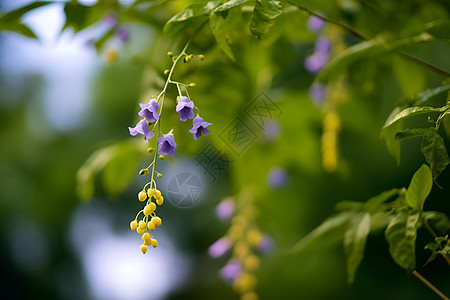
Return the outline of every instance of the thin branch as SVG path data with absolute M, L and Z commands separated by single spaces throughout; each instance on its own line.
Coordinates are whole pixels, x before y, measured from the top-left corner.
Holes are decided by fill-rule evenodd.
M 308 12 L 309 14 L 314 16 L 324 21 L 338 26 L 342 28 L 357 37 L 361 39 L 366 41 L 372 38 L 366 35 L 365 34 L 346 24 L 342 23 L 329 19 L 321 14 L 313 11 L 296 3 L 292 1 L 288 1 L 293 5 L 304 11 Z M 403 51 L 398 51 L 400 56 L 426 68 L 436 73 L 445 77 L 450 77 L 450 72 L 432 64 L 425 61 L 417 57 L 407 53 Z
M 437 288 L 431 283 L 426 279 L 419 273 L 415 270 L 411 273 L 415 276 L 421 281 L 435 293 L 443 299 L 445 300 L 449 300 L 450 299 Z

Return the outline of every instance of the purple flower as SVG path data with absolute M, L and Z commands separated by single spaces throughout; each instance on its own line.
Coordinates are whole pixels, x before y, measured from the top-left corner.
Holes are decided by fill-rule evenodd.
M 325 22 L 321 19 L 315 16 L 311 16 L 308 20 L 307 22 L 307 26 L 310 31 L 314 33 L 318 33 L 321 29 L 323 26 Z
M 116 32 L 116 34 L 120 41 L 125 42 L 127 42 L 129 40 L 130 34 L 128 29 L 124 27 L 119 27 Z
M 277 167 L 275 168 L 274 168 L 268 173 L 267 178 L 267 182 L 269 186 L 273 189 L 277 189 L 283 187 L 288 183 L 289 177 L 288 173 L 282 168 Z
M 160 155 L 166 155 L 166 154 L 173 157 L 174 155 L 175 149 L 177 145 L 175 142 L 173 134 L 170 133 L 158 138 L 158 144 L 159 142 L 158 150 Z
M 144 120 L 140 120 L 134 128 L 128 127 L 129 131 L 132 136 L 136 136 L 138 134 L 143 134 L 145 137 L 145 143 L 148 143 L 148 139 L 152 138 L 154 135 L 154 133 L 148 129 L 148 123 Z
M 223 237 L 222 237 L 211 245 L 208 249 L 208 254 L 212 257 L 216 258 L 221 256 L 225 254 L 230 248 L 231 244 L 229 240 L 227 238 Z
M 205 135 L 206 135 L 210 132 L 209 131 L 206 127 L 212 125 L 212 123 L 205 122 L 203 118 L 199 117 L 196 117 L 193 121 L 193 127 L 188 131 L 194 135 L 194 139 L 198 139 L 202 134 Z
M 267 122 L 264 128 L 264 132 L 265 136 L 269 141 L 273 141 L 274 140 L 279 136 L 280 132 L 280 126 L 278 121 L 274 120 L 269 120 L 271 121 Z
M 273 240 L 270 236 L 266 235 L 265 235 L 261 241 L 258 247 L 261 252 L 263 253 L 267 253 L 272 251 L 275 245 L 275 244 Z
M 325 97 L 325 84 L 318 82 L 316 82 L 312 84 L 309 89 L 309 95 L 315 104 L 320 106 L 323 102 Z
M 318 37 L 315 43 L 315 52 L 323 54 L 328 55 L 331 48 L 331 44 L 327 38 L 323 37 Z
M 236 259 L 231 259 L 219 272 L 220 276 L 226 281 L 230 283 L 234 281 L 241 273 L 242 271 L 241 266 L 238 260 Z
M 159 116 L 157 112 L 159 108 L 159 106 L 156 100 L 152 98 L 148 104 L 144 104 L 140 103 L 139 106 L 140 104 L 141 109 L 138 114 L 139 116 L 143 116 L 148 121 L 146 122 L 152 123 L 158 120 Z
M 232 215 L 234 211 L 234 202 L 232 199 L 228 198 L 222 201 L 216 206 L 215 211 L 218 218 L 222 220 L 226 220 L 230 218 Z
M 184 96 L 180 98 L 176 107 L 176 112 L 180 112 L 180 119 L 181 121 L 185 121 L 189 118 L 190 119 L 194 118 L 195 115 L 193 111 L 194 107 L 194 105 L 193 101 L 188 101 L 190 100 L 186 97 Z
M 109 27 L 114 27 L 118 22 L 119 21 L 117 15 L 113 14 L 108 14 L 103 20 L 105 24 Z
M 305 66 L 307 70 L 313 73 L 315 73 L 322 69 L 326 63 L 328 59 L 328 55 L 319 52 L 315 52 L 310 56 L 306 58 L 305 62 Z

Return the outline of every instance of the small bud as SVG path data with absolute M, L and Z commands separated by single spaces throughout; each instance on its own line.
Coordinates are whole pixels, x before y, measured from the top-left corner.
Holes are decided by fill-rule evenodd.
M 167 76 L 170 72 L 169 68 L 168 70 L 167 68 L 164 72 L 164 76 L 165 74 Z
M 162 155 L 160 155 L 159 158 L 160 160 L 164 160 L 164 156 Z
M 141 244 L 140 249 L 144 255 L 146 253 L 148 248 L 147 247 L 146 245 L 142 245 Z
M 142 235 L 141 239 L 145 241 L 145 240 L 149 240 L 150 238 L 150 234 L 147 232 Z
M 161 192 L 159 190 L 155 190 L 154 195 L 156 199 L 159 199 L 161 196 Z
M 160 174 L 159 172 L 157 175 L 158 178 L 161 178 L 162 176 L 161 172 Z
M 189 83 L 189 87 L 194 87 L 197 85 L 194 83 Z
M 146 222 L 145 222 L 141 220 L 140 222 L 139 220 L 139 228 L 141 229 L 145 229 L 146 225 Z
M 201 54 L 199 55 L 198 56 L 198 57 L 202 62 L 205 58 L 205 56 Z
M 147 192 L 149 198 L 150 198 L 154 195 L 155 189 L 149 189 Z
M 155 239 L 151 239 L 151 243 L 154 248 L 156 248 L 158 245 L 158 241 Z
M 156 201 L 158 205 L 162 205 L 164 200 L 162 196 L 161 197 L 156 200 Z
M 154 202 L 150 202 L 148 206 L 151 211 L 155 211 L 156 210 L 156 206 Z
M 194 58 L 194 55 L 192 54 L 187 57 L 191 60 Z
M 148 240 L 144 240 L 144 245 L 149 246 L 151 246 L 151 239 L 146 239 Z
M 146 150 L 150 153 L 152 153 L 155 149 L 153 147 L 151 147 Z
M 137 220 L 132 220 L 134 221 L 130 222 L 130 226 L 131 230 L 136 230 L 137 226 L 138 228 L 138 224 Z
M 168 53 L 167 51 L 167 55 L 170 57 L 173 57 L 175 55 L 170 51 Z
M 149 171 L 146 169 L 142 169 L 141 171 L 140 169 L 139 175 L 145 176 Z
M 143 234 L 145 231 L 146 230 L 139 227 L 136 229 L 136 230 L 138 234 Z
M 152 217 L 151 220 L 152 223 L 157 227 L 161 225 L 162 224 L 162 220 L 158 217 Z
M 148 205 L 144 207 L 144 215 L 146 216 L 150 215 L 152 211 L 150 207 L 148 206 L 150 205 Z
M 153 231 L 156 227 L 152 222 L 148 222 L 148 225 L 147 226 L 150 231 Z
M 138 198 L 140 202 L 142 202 L 146 200 L 147 199 L 147 195 L 145 191 L 144 190 L 142 191 L 138 194 Z

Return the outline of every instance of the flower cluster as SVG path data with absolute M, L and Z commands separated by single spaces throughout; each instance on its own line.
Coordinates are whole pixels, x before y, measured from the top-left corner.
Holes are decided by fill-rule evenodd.
M 241 300 L 254 300 L 258 299 L 258 295 L 255 291 L 257 283 L 257 279 L 255 273 L 259 268 L 261 260 L 258 254 L 267 253 L 273 248 L 273 242 L 270 237 L 261 233 L 258 229 L 254 221 L 254 208 L 252 204 L 247 202 L 244 206 L 239 206 L 240 210 L 235 213 L 235 200 L 231 198 L 226 198 L 216 208 L 216 214 L 222 220 L 231 220 L 231 225 L 226 235 L 220 238 L 209 247 L 208 252 L 210 256 L 216 258 L 222 256 L 231 251 L 231 258 L 219 272 L 220 276 L 228 283 L 231 284 L 234 290 L 241 295 Z
M 207 135 L 209 131 L 208 127 L 213 123 L 205 122 L 203 118 L 199 116 L 199 110 L 189 98 L 187 88 L 196 86 L 192 83 L 186 84 L 172 80 L 172 74 L 177 64 L 182 58 L 184 62 L 189 62 L 195 56 L 186 54 L 188 43 L 184 48 L 181 54 L 174 56 L 170 51 L 168 54 L 172 59 L 173 64 L 170 70 L 163 71 L 167 78 L 163 89 L 159 95 L 149 100 L 148 103 L 140 103 L 140 110 L 138 114 L 141 118 L 134 127 L 129 127 L 129 132 L 132 136 L 143 135 L 145 144 L 150 144 L 155 135 L 158 141 L 153 143 L 155 148 L 149 147 L 147 151 L 154 154 L 152 163 L 146 168 L 141 170 L 139 174 L 144 176 L 150 174 L 151 179 L 138 194 L 138 198 L 140 202 L 146 201 L 144 208 L 138 212 L 137 216 L 130 224 L 130 228 L 137 231 L 141 235 L 144 242 L 140 250 L 145 254 L 149 245 L 155 247 L 159 244 L 150 232 L 162 224 L 161 218 L 155 214 L 156 207 L 163 204 L 163 197 L 160 190 L 156 189 L 156 182 L 155 177 L 163 177 L 156 169 L 157 157 L 162 160 L 165 155 L 173 157 L 177 146 L 173 130 L 165 134 L 161 133 L 161 120 L 167 88 L 169 84 L 177 85 L 178 93 L 176 111 L 183 122 L 193 118 L 192 128 L 188 131 L 193 134 L 194 139 L 198 139 L 201 135 Z M 198 55 L 199 59 L 203 60 L 204 55 Z M 142 219 L 138 221 L 138 218 L 142 212 Z M 186 95 L 182 94 L 183 87 Z

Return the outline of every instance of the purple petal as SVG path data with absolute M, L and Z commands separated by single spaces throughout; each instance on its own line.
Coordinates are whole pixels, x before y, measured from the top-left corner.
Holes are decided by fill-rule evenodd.
M 265 235 L 261 241 L 258 247 L 261 252 L 263 253 L 267 253 L 272 251 L 275 245 L 275 244 L 273 240 L 270 236 L 266 235 Z
M 230 248 L 231 244 L 229 240 L 227 238 L 223 237 L 222 237 L 214 243 L 208 248 L 208 253 L 210 256 L 215 258 L 224 255 Z
M 276 167 L 278 168 L 274 168 L 268 173 L 267 178 L 267 182 L 269 186 L 273 189 L 278 189 L 283 187 L 288 183 L 289 177 L 288 173 L 282 168 Z
M 175 152 L 175 149 L 177 145 L 175 142 L 173 134 L 167 134 L 162 137 L 158 138 L 159 147 L 158 150 L 160 155 L 166 155 L 166 154 L 173 157 Z
M 234 201 L 230 199 L 226 199 L 222 201 L 216 206 L 215 211 L 218 218 L 222 220 L 226 220 L 230 218 L 232 215 L 234 211 Z
M 307 22 L 307 26 L 310 31 L 314 33 L 318 33 L 321 29 L 325 22 L 319 18 L 315 16 L 311 16 L 308 20 Z
M 318 71 L 322 68 L 323 68 L 326 63 L 328 59 L 328 56 L 323 54 L 324 53 L 317 53 L 317 52 L 312 55 L 306 58 L 305 62 L 305 66 L 307 70 L 313 73 L 319 72 Z
M 315 46 L 315 52 L 323 54 L 328 55 L 329 52 L 331 47 L 331 44 L 327 38 L 323 37 L 319 37 L 316 41 Z
M 159 106 L 155 99 L 151 99 L 149 103 L 147 104 L 140 103 L 141 111 L 139 111 L 138 115 L 145 117 L 145 118 L 148 122 L 152 123 L 158 120 L 159 118 L 158 112 Z
M 264 129 L 264 133 L 266 138 L 271 141 L 276 139 L 279 136 L 280 132 L 280 127 L 279 123 L 275 120 L 270 120 L 270 121 L 266 123 L 266 125 Z
M 123 42 L 127 42 L 129 40 L 130 34 L 128 29 L 124 27 L 119 27 L 116 32 L 117 37 Z
M 236 259 L 231 259 L 219 272 L 220 276 L 226 281 L 230 283 L 234 281 L 241 273 L 242 271 L 241 266 L 238 260 Z

